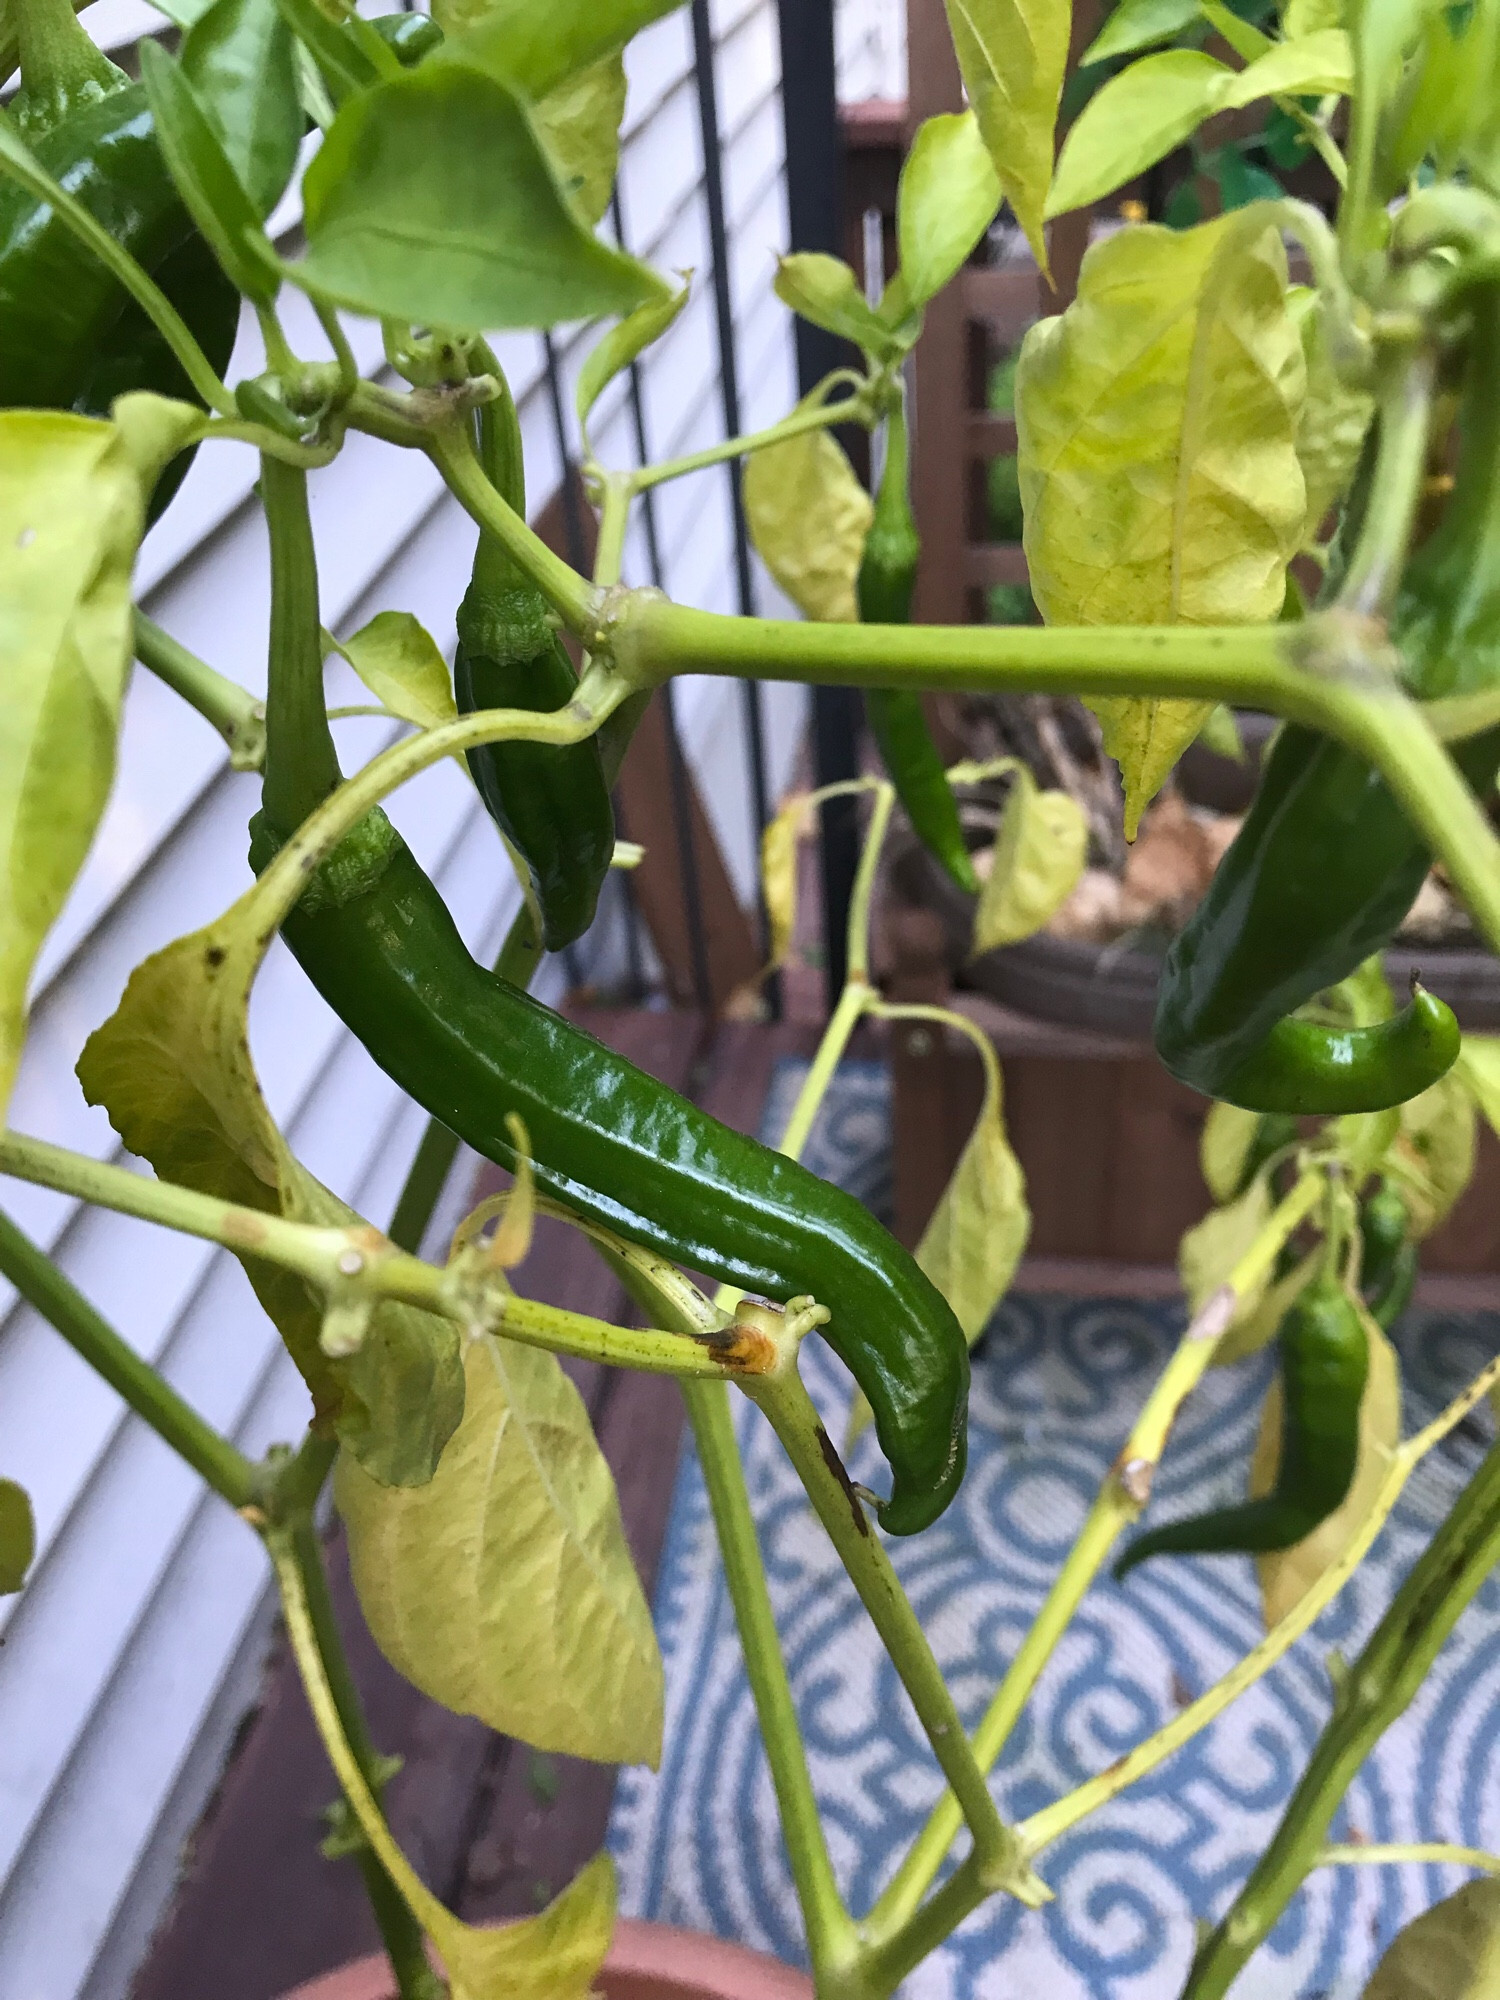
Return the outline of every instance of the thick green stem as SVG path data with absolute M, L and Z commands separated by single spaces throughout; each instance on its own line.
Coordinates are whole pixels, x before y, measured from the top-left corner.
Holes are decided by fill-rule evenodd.
M 266 727 L 264 703 L 197 657 L 137 608 L 134 615 L 134 642 L 136 658 L 211 724 L 229 745 L 233 769 L 259 770 L 264 760 Z
M 4 1213 L 0 1211 L 0 1270 L 76 1351 L 211 1488 L 237 1510 L 255 1506 L 262 1484 L 258 1468 L 189 1406 L 165 1380 L 104 1319 L 48 1257 Z
M 110 92 L 128 82 L 123 72 L 105 56 L 77 21 L 70 0 L 14 0 L 22 90 L 15 109 L 23 130 L 46 130 L 90 97 Z
M 903 1926 L 867 1946 L 859 1957 L 859 1970 L 866 1989 L 874 1996 L 890 1995 L 990 1894 L 976 1852 L 971 1851 L 949 1878 Z
M 270 824 L 282 835 L 290 834 L 340 784 L 341 776 L 326 713 L 316 557 L 307 498 L 305 472 L 262 455 L 260 489 L 270 538 L 271 606 L 263 807 Z
M 815 1979 L 847 1963 L 853 1954 L 854 1928 L 839 1895 L 818 1811 L 759 1550 L 726 1388 L 721 1384 L 683 1382 L 682 1387 L 706 1485 L 753 1698 L 770 1766 L 787 1855 L 803 1916 Z
M 1320 1862 L 1327 1829 L 1354 1776 L 1388 1727 L 1411 1703 L 1458 1618 L 1500 1558 L 1500 1448 L 1493 1447 L 1418 1560 L 1339 1689 L 1333 1711 L 1277 1831 L 1225 1918 L 1198 1949 L 1182 2000 L 1221 2000 L 1246 1962 L 1276 1922 L 1305 1875 Z
M 471 439 L 462 425 L 449 423 L 419 436 L 451 492 L 484 532 L 492 536 L 524 574 L 530 577 L 574 633 L 586 634 L 594 615 L 595 589 L 550 550 L 490 484 L 475 455 Z

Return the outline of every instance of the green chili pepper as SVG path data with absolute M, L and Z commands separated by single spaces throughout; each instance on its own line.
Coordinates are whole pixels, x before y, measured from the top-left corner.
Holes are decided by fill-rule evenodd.
M 414 67 L 432 50 L 444 42 L 444 30 L 431 16 L 415 12 L 384 15 L 370 18 L 368 23 L 396 53 L 404 67 Z
M 1413 1239 L 1410 1213 L 1399 1191 L 1389 1182 L 1383 1182 L 1362 1204 L 1360 1215 L 1361 1244 L 1360 1283 L 1370 1314 L 1383 1329 L 1389 1329 L 1410 1301 L 1418 1268 L 1418 1247 Z
M 1197 1090 L 1254 1109 L 1320 1114 L 1377 1110 L 1403 1102 L 1435 1082 L 1455 1060 L 1461 1037 L 1445 1004 L 1414 987 L 1412 1004 L 1397 1020 L 1365 1028 L 1335 1029 L 1285 1018 L 1385 946 L 1413 901 L 1429 868 L 1430 854 L 1382 777 L 1344 745 L 1290 723 L 1278 734 L 1250 812 L 1193 917 L 1167 953 L 1155 1020 L 1156 1047 L 1169 1070 Z M 1457 485 L 1441 525 L 1408 566 L 1392 623 L 1409 691 L 1421 699 L 1479 691 L 1500 683 L 1500 387 L 1491 378 L 1500 332 L 1500 301 L 1492 291 L 1477 299 Z M 1492 789 L 1500 762 L 1500 730 L 1491 730 L 1456 746 L 1457 765 L 1480 796 Z
M 378 810 L 359 826 L 315 875 L 282 926 L 287 943 L 314 985 L 380 1065 L 411 1097 L 482 1154 L 509 1168 L 516 1164 L 506 1116 L 518 1112 L 527 1127 L 536 1181 L 567 1207 L 697 1270 L 778 1301 L 811 1293 L 833 1311 L 827 1338 L 867 1396 L 894 1480 L 879 1519 L 893 1533 L 915 1532 L 942 1513 L 964 1471 L 969 1363 L 963 1332 L 942 1294 L 857 1200 L 757 1142 L 728 1129 L 472 959 L 437 891 Z M 340 777 L 323 701 L 316 570 L 302 473 L 266 458 L 261 481 L 271 539 L 271 653 L 262 808 L 252 825 L 251 861 L 259 870 Z
M 1114 1567 L 1117 1580 L 1146 1559 L 1161 1554 L 1265 1553 L 1298 1544 L 1344 1502 L 1359 1458 L 1359 1415 L 1368 1369 L 1368 1338 L 1356 1308 L 1336 1281 L 1324 1278 L 1311 1284 L 1289 1311 L 1278 1334 L 1283 1392 L 1281 1451 L 1274 1491 L 1262 1498 L 1157 1528 L 1137 1537 Z
M 527 865 L 542 913 L 545 948 L 556 951 L 588 930 L 615 846 L 613 810 L 596 739 L 565 747 L 520 742 L 487 745 L 468 753 L 468 766 L 488 811 Z M 470 585 L 458 614 L 454 678 L 459 712 L 502 707 L 549 713 L 567 705 L 576 687 L 572 664 L 551 621 L 546 601 L 494 539 L 481 535 Z M 520 432 L 507 389 L 480 414 L 480 455 L 488 476 L 513 510 L 525 514 Z
M 194 402 L 197 394 L 154 325 L 109 271 L 86 249 L 51 209 L 13 181 L 0 179 L 0 406 L 56 407 L 104 416 L 116 395 L 142 389 Z M 147 270 L 185 320 L 217 371 L 227 367 L 239 320 L 240 297 L 196 232 L 166 171 L 142 87 L 132 84 L 83 106 L 37 140 L 33 149 L 41 165 Z M 168 467 L 153 496 L 152 518 L 163 509 L 185 474 L 193 454 L 184 452 Z
M 980 887 L 964 837 L 954 797 L 917 692 L 891 689 L 867 689 L 864 696 L 867 716 L 885 766 L 916 834 L 962 889 L 974 895 Z M 857 579 L 857 595 L 861 620 L 869 623 L 900 624 L 908 622 L 920 547 L 908 496 L 908 457 L 904 410 L 898 404 L 887 420 L 885 463 Z

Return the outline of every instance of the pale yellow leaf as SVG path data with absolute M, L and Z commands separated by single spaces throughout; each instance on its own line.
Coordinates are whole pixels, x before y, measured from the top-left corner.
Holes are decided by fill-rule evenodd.
M 1210 1106 L 1201 1134 L 1199 1154 L 1202 1175 L 1216 1203 L 1223 1204 L 1233 1199 L 1239 1189 L 1246 1164 L 1259 1132 L 1263 1114 L 1216 1100 Z
M 997 830 L 989 869 L 984 878 L 974 918 L 972 949 L 974 956 L 1030 937 L 1046 926 L 1077 885 L 1087 859 L 1088 829 L 1084 811 L 1070 794 L 1059 790 L 1039 791 L 1028 769 L 1015 772 Z
M 1287 39 L 1296 39 L 1327 29 L 1343 26 L 1345 15 L 1343 0 L 1288 0 L 1282 11 L 1282 30 Z
M 782 590 L 812 620 L 852 622 L 858 619 L 855 583 L 874 508 L 839 443 L 823 428 L 756 451 L 746 461 L 743 489 L 747 522 L 754 545 Z
M 992 1051 L 977 1043 L 985 1060 L 985 1094 L 979 1117 L 915 1252 L 917 1263 L 947 1299 L 971 1343 L 981 1335 L 1010 1284 L 1031 1230 L 1024 1174 L 1004 1132 L 1001 1073 Z
M 1310 290 L 1294 295 L 1294 315 L 1300 330 L 1306 364 L 1306 390 L 1297 421 L 1296 448 L 1306 487 L 1304 541 L 1313 542 L 1326 515 L 1348 490 L 1374 413 L 1373 398 L 1365 389 L 1347 384 L 1337 372 L 1329 347 L 1326 318 L 1319 295 Z
M 1238 108 L 1268 96 L 1348 94 L 1353 84 L 1353 59 L 1348 36 L 1341 28 L 1330 27 L 1278 43 L 1239 73 L 1222 97 L 1224 108 Z
M 25 1035 L 27 989 L 36 956 L 88 852 L 113 782 L 120 709 L 133 657 L 130 579 L 148 496 L 165 461 L 204 422 L 201 411 L 153 396 L 121 398 L 114 423 L 41 409 L 0 410 L 0 650 L 4 660 L 5 700 L 0 713 L 0 852 L 4 858 L 0 906 L 0 1118 L 9 1100 Z
M 1195 1313 L 1229 1277 L 1236 1264 L 1250 1248 L 1269 1217 L 1273 1203 L 1266 1176 L 1259 1174 L 1240 1197 L 1211 1211 L 1181 1238 L 1178 1257 L 1179 1273 L 1190 1310 Z M 1242 1302 L 1241 1312 L 1250 1310 L 1265 1289 L 1264 1284 Z
M 808 322 L 853 342 L 875 355 L 885 355 L 894 349 L 891 330 L 865 298 L 854 270 L 843 260 L 820 252 L 800 252 L 780 257 L 774 285 L 777 297 Z
M 762 884 L 770 936 L 769 968 L 774 969 L 784 964 L 794 936 L 797 906 L 797 848 L 808 819 L 807 796 L 801 793 L 788 798 L 765 828 L 762 838 L 761 861 Z
M 1407 1924 L 1388 1947 L 1364 1991 L 1363 2000 L 1493 2000 L 1500 1991 L 1500 1879 L 1482 1878 L 1469 1883 Z
M 1500 1038 L 1466 1033 L 1463 1037 L 1457 1068 L 1480 1111 L 1493 1131 L 1500 1135 Z
M 1045 208 L 1051 219 L 1098 201 L 1164 158 L 1221 106 L 1236 80 L 1236 71 L 1197 50 L 1172 50 L 1143 57 L 1107 81 L 1090 99 L 1068 131 Z
M 1004 193 L 1043 271 L 1048 267 L 1043 219 L 1052 178 L 1056 123 L 1070 40 L 1072 10 L 1068 0 L 946 0 L 947 16 L 967 94 Z
M 1284 600 L 1286 565 L 1301 541 L 1306 494 L 1295 441 L 1306 375 L 1300 336 L 1286 309 L 1287 264 L 1279 232 L 1255 211 L 1243 211 L 1182 232 L 1140 224 L 1094 245 L 1084 262 L 1077 300 L 1064 315 L 1037 324 L 1024 342 L 1016 383 L 1019 468 L 1031 589 L 1048 624 L 1245 623 L 1274 620 Z M 1093 702 L 1127 782 L 1127 832 L 1212 708 L 1208 702 L 1114 698 Z
M 972 110 L 957 114 L 940 114 L 924 121 L 917 130 L 901 172 L 897 205 L 898 254 L 909 306 L 922 307 L 952 280 L 992 221 L 1001 203 L 1001 186 Z
M 616 1895 L 613 1863 L 606 1852 L 590 1861 L 568 1887 L 535 1916 L 497 1926 L 480 1927 L 463 1924 L 443 1911 L 444 1922 L 433 1910 L 419 1912 L 441 1954 L 451 1982 L 453 2000 L 588 2000 L 607 1952 L 614 1927 Z
M 582 1400 L 552 1353 L 483 1335 L 467 1348 L 465 1415 L 430 1483 L 416 1490 L 378 1485 L 347 1455 L 338 1464 L 336 1494 L 348 1530 L 352 1574 L 370 1629 L 391 1664 L 434 1700 L 544 1749 L 610 1762 L 657 1762 L 664 1704 L 661 1663 L 649 1612 L 624 1537 L 613 1478 L 593 1436 Z
M 1421 1240 L 1443 1222 L 1472 1179 L 1477 1143 L 1475 1100 L 1469 1080 L 1473 1070 L 1457 1068 L 1400 1108 L 1400 1132 L 1392 1149 L 1392 1157 L 1411 1171 L 1400 1176 L 1401 1190 L 1412 1213 L 1414 1234 Z
M 1287 1549 L 1257 1556 L 1264 1620 L 1268 1629 L 1289 1613 L 1341 1553 L 1360 1524 L 1366 1519 L 1384 1481 L 1401 1434 L 1400 1369 L 1394 1350 L 1378 1325 L 1361 1309 L 1369 1346 L 1368 1372 L 1359 1415 L 1360 1440 L 1356 1469 L 1344 1502 L 1303 1540 Z M 1251 1465 L 1249 1488 L 1252 1497 L 1264 1496 L 1274 1486 L 1280 1451 L 1283 1388 L 1279 1377 L 1273 1382 L 1263 1408 L 1260 1432 Z
M 617 50 L 569 77 L 533 107 L 533 118 L 565 192 L 589 228 L 595 228 L 609 208 L 618 163 L 619 129 L 627 98 L 623 50 Z
M 392 713 L 421 728 L 437 727 L 456 718 L 456 707 L 448 664 L 436 643 L 412 613 L 384 610 L 337 648 L 372 694 Z

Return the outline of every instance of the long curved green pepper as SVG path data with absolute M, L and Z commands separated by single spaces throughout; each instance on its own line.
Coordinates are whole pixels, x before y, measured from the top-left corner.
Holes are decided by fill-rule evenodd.
M 1279 1332 L 1283 1395 L 1281 1447 L 1275 1490 L 1262 1498 L 1162 1526 L 1138 1536 L 1114 1567 L 1117 1580 L 1146 1559 L 1162 1554 L 1264 1553 L 1289 1548 L 1306 1537 L 1345 1500 L 1358 1460 L 1360 1407 L 1368 1371 L 1368 1339 L 1358 1312 L 1336 1279 L 1316 1279 L 1289 1310 Z
M 468 752 L 469 771 L 491 816 L 527 864 L 543 919 L 544 945 L 553 952 L 576 940 L 591 924 L 612 857 L 615 833 L 613 811 L 596 737 L 568 747 L 519 742 L 489 744 Z M 454 676 L 456 700 L 461 714 L 492 707 L 551 713 L 567 705 L 576 687 L 574 670 L 541 594 L 496 540 L 481 533 L 469 587 L 458 613 Z M 487 476 L 513 510 L 524 516 L 524 478 L 519 427 L 513 401 L 497 366 L 502 393 L 479 412 L 479 451 Z
M 1456 1058 L 1461 1038 L 1450 1009 L 1418 988 L 1402 1016 L 1373 1027 L 1338 1030 L 1287 1017 L 1386 945 L 1421 887 L 1431 856 L 1383 779 L 1354 752 L 1305 728 L 1289 724 L 1278 734 L 1250 812 L 1197 910 L 1166 956 L 1155 1022 L 1156 1046 L 1169 1071 L 1199 1091 L 1252 1109 L 1321 1114 L 1379 1110 L 1405 1101 L 1438 1080 Z M 1494 688 L 1500 679 L 1500 293 L 1492 286 L 1475 294 L 1456 486 L 1441 524 L 1406 569 L 1393 621 L 1408 690 L 1422 700 Z M 1500 769 L 1500 729 L 1459 743 L 1455 760 L 1477 794 L 1486 795 Z
M 884 764 L 916 834 L 962 889 L 974 895 L 980 889 L 942 761 L 928 728 L 920 696 L 912 691 L 882 688 L 864 690 L 866 713 Z M 898 402 L 887 419 L 884 468 L 856 582 L 860 620 L 870 623 L 907 624 L 921 547 L 908 494 L 908 453 L 904 406 Z

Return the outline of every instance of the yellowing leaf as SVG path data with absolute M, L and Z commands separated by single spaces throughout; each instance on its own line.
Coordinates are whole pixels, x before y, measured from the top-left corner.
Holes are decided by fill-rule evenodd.
M 1049 219 L 1098 201 L 1166 156 L 1191 135 L 1203 121 L 1222 106 L 1237 74 L 1200 50 L 1172 50 L 1142 58 L 1106 82 L 1088 102 L 1068 132 L 1045 209 Z
M 1297 308 L 1306 363 L 1306 391 L 1297 421 L 1296 448 L 1306 487 L 1304 541 L 1314 539 L 1326 514 L 1343 496 L 1351 480 L 1374 413 L 1373 398 L 1363 389 L 1348 386 L 1337 373 L 1329 350 L 1326 319 L 1317 294 L 1308 292 Z
M 7 1478 L 0 1478 L 0 1594 L 13 1594 L 21 1590 L 35 1554 L 35 1524 L 29 1496 L 19 1484 Z
M 840 258 L 817 252 L 799 252 L 779 258 L 774 288 L 778 297 L 803 319 L 881 356 L 892 351 L 892 331 L 867 302 L 852 268 Z
M 1286 567 L 1301 538 L 1306 496 L 1294 439 L 1306 375 L 1300 339 L 1286 309 L 1286 263 L 1280 235 L 1254 211 L 1241 211 L 1185 232 L 1136 225 L 1094 246 L 1084 261 L 1078 297 L 1065 315 L 1039 323 L 1026 338 L 1017 372 L 1016 405 L 1026 550 L 1033 594 L 1048 624 L 1254 622 L 1275 619 L 1284 600 Z M 1112 698 L 1092 701 L 1125 777 L 1127 833 L 1211 708 L 1206 702 Z
M 1068 898 L 1081 876 L 1087 856 L 1088 830 L 1084 811 L 1069 793 L 1059 790 L 1039 791 L 1028 769 L 1016 771 L 996 834 L 989 870 L 984 879 L 974 919 L 972 951 L 975 955 L 1028 938 L 1044 927 Z
M 534 106 L 533 118 L 565 192 L 588 227 L 594 228 L 608 211 L 618 164 L 620 125 L 627 98 L 623 51 L 616 51 L 574 74 Z
M 1345 18 L 1343 0 L 1288 0 L 1282 12 L 1282 31 L 1287 38 L 1295 39 L 1327 29 L 1342 26 Z
M 544 1749 L 611 1762 L 657 1762 L 663 1710 L 662 1668 L 650 1617 L 624 1537 L 613 1479 L 593 1436 L 582 1400 L 552 1354 L 485 1335 L 468 1346 L 464 1418 L 431 1482 L 403 1492 L 376 1483 L 347 1457 L 339 1462 L 336 1497 L 347 1527 L 354 1580 L 371 1631 L 393 1665 L 434 1700 Z
M 946 0 L 948 19 L 967 95 L 1003 190 L 1044 272 L 1048 267 L 1043 221 L 1052 174 L 1056 124 L 1070 38 L 1072 8 L 1061 0 Z
M 1364 1991 L 1363 2000 L 1491 2000 L 1500 1990 L 1500 1879 L 1484 1878 L 1469 1883 L 1404 1926 L 1386 1951 Z
M 1287 1312 L 1318 1273 L 1322 1262 L 1322 1246 L 1316 1244 L 1288 1273 L 1270 1283 L 1257 1300 L 1239 1310 L 1228 1328 L 1215 1344 L 1211 1365 L 1217 1367 L 1231 1365 L 1258 1352 L 1274 1338 Z
M 1492 1130 L 1500 1134 L 1500 1038 L 1465 1033 L 1456 1068 Z
M 650 345 L 661 337 L 675 321 L 688 301 L 689 287 L 685 281 L 681 289 L 667 298 L 638 307 L 610 331 L 594 346 L 581 367 L 575 389 L 575 404 L 581 427 L 586 425 L 588 417 L 601 392 L 613 378 L 627 368 Z
M 245 898 L 215 923 L 164 948 L 134 970 L 115 1014 L 88 1039 L 77 1068 L 86 1099 L 105 1108 L 124 1144 L 166 1179 L 244 1206 L 306 1223 L 345 1227 L 359 1218 L 300 1165 L 287 1148 L 265 1105 L 247 1045 L 248 992 L 269 937 Z M 260 1300 L 309 1385 L 319 1416 L 334 1421 L 340 1438 L 375 1478 L 396 1485 L 428 1480 L 462 1412 L 463 1381 L 457 1331 L 451 1322 L 401 1303 L 382 1303 L 356 1351 L 334 1360 L 321 1347 L 322 1303 L 295 1273 L 237 1252 Z M 365 829 L 384 827 L 383 815 L 373 815 Z
M 1353 84 L 1353 62 L 1349 38 L 1341 28 L 1332 27 L 1278 43 L 1239 73 L 1221 99 L 1224 108 L 1238 108 L 1264 97 L 1283 94 L 1300 95 L 1348 94 Z
M 0 655 L 4 664 L 5 701 L 0 712 L 0 1015 L 0 1119 L 8 1102 L 25 1036 L 27 987 L 36 956 L 87 854 L 112 784 L 120 709 L 133 656 L 130 578 L 148 496 L 164 463 L 202 422 L 202 412 L 149 395 L 122 398 L 115 424 L 38 408 L 0 411 Z
M 757 451 L 746 462 L 743 486 L 747 522 L 754 545 L 780 587 L 811 620 L 854 621 L 858 618 L 855 584 L 873 508 L 838 442 L 822 428 Z
M 448 666 L 436 643 L 412 614 L 398 611 L 383 611 L 351 637 L 337 647 L 367 688 L 391 712 L 421 728 L 433 728 L 455 719 L 456 709 Z
M 1258 1175 L 1240 1197 L 1215 1209 L 1184 1234 L 1179 1245 L 1179 1272 L 1190 1310 L 1195 1313 L 1229 1277 L 1236 1264 L 1250 1248 L 1271 1214 L 1273 1203 L 1265 1175 Z M 1251 1310 L 1264 1290 L 1263 1286 L 1242 1302 L 1241 1313 Z
M 1367 1515 L 1383 1483 L 1401 1433 L 1400 1371 L 1395 1352 L 1379 1326 L 1361 1309 L 1369 1346 L 1368 1374 L 1360 1408 L 1358 1460 L 1350 1488 L 1342 1504 L 1300 1542 L 1290 1548 L 1257 1557 L 1264 1619 L 1268 1629 L 1288 1613 L 1336 1560 Z M 1273 1489 L 1279 1459 L 1282 1415 L 1282 1384 L 1278 1377 L 1267 1395 L 1250 1475 L 1250 1493 L 1257 1498 Z
M 1171 39 L 1200 16 L 1197 0 L 1121 0 L 1110 13 L 1101 32 L 1082 54 L 1080 66 L 1088 66 L 1114 57 L 1132 53 L 1153 43 Z
M 1200 1139 L 1200 1170 L 1216 1203 L 1223 1204 L 1231 1201 L 1239 1188 L 1247 1161 L 1260 1129 L 1262 1115 L 1219 1100 L 1210 1105 Z
M 1400 1133 L 1392 1150 L 1394 1159 L 1409 1168 L 1416 1179 L 1401 1175 L 1401 1188 L 1412 1214 L 1414 1234 L 1420 1239 L 1431 1233 L 1443 1222 L 1472 1179 L 1476 1148 L 1476 1108 L 1468 1080 L 1474 1071 L 1456 1069 L 1401 1108 Z
M 613 1933 L 616 1897 L 613 1863 L 607 1853 L 600 1853 L 536 1916 L 491 1927 L 469 1926 L 443 1912 L 446 1922 L 418 1912 L 440 1952 L 451 1981 L 452 2000 L 589 2000 Z
M 762 885 L 770 936 L 769 969 L 777 969 L 785 963 L 795 930 L 797 902 L 797 844 L 807 824 L 808 807 L 806 794 L 798 794 L 786 799 L 762 835 L 761 860 Z
M 985 1066 L 985 1093 L 978 1120 L 916 1249 L 917 1264 L 946 1297 L 971 1344 L 982 1333 L 1011 1282 L 1029 1235 L 1031 1219 L 1026 1197 L 1024 1173 L 1006 1137 L 1003 1119 L 1002 1078 L 992 1046 L 976 1034 L 973 1038 Z
M 899 258 L 909 307 L 922 307 L 953 279 L 995 217 L 1002 198 L 1001 185 L 972 109 L 958 114 L 941 114 L 925 120 L 916 132 L 900 175 L 897 205 Z

